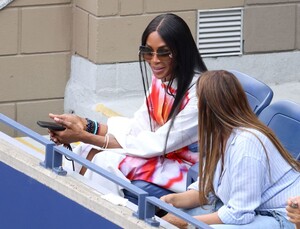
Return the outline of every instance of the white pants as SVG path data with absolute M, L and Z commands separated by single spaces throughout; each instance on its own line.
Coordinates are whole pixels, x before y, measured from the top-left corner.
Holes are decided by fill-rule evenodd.
M 121 154 L 111 151 L 102 151 L 95 155 L 91 162 L 105 170 L 121 178 L 130 183 L 130 182 L 118 168 L 119 164 L 125 157 L 125 155 Z M 92 183 L 93 187 L 99 190 L 103 187 L 108 190 L 112 193 L 122 197 L 124 197 L 123 190 L 122 192 L 122 187 L 106 178 L 88 169 L 84 175 L 84 177 L 88 178 Z M 85 158 L 86 158 L 88 154 L 92 148 L 100 149 L 88 144 L 81 144 L 73 149 L 73 152 Z M 72 165 L 71 161 L 64 159 L 64 166 L 72 170 Z M 75 171 L 78 172 L 81 170 L 82 166 L 75 162 Z

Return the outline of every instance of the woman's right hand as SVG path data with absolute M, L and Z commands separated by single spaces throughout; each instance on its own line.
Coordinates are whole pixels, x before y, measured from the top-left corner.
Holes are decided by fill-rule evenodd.
M 287 216 L 289 217 L 289 221 L 295 224 L 296 225 L 296 229 L 300 229 L 300 196 L 296 196 L 298 197 L 292 197 L 288 199 L 287 204 L 286 211 L 287 209 Z
M 55 131 L 49 130 L 50 139 L 56 143 L 57 144 L 69 144 L 73 142 L 80 141 L 81 141 L 83 135 L 86 134 L 86 130 L 85 132 L 87 122 L 85 118 L 80 117 L 76 115 L 70 114 L 65 114 L 59 115 L 50 113 L 49 116 L 52 119 L 57 123 L 62 125 L 62 126 L 66 127 L 66 130 L 62 131 Z

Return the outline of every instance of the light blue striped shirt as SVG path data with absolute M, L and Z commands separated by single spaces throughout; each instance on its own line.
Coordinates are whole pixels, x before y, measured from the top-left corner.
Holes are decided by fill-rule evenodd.
M 224 169 L 220 177 L 221 167 L 220 160 L 217 166 L 214 179 L 214 188 L 216 196 L 225 204 L 218 210 L 218 215 L 224 224 L 247 224 L 253 221 L 255 216 L 255 211 L 270 211 L 275 210 L 286 217 L 286 202 L 289 197 L 295 196 L 300 194 L 300 173 L 292 169 L 290 165 L 286 162 L 275 147 L 267 137 L 257 130 L 251 129 L 235 129 L 228 140 L 226 148 L 224 164 Z M 198 181 L 189 186 L 189 189 L 194 189 L 198 190 Z M 263 147 L 257 137 L 262 141 L 267 151 L 269 163 Z

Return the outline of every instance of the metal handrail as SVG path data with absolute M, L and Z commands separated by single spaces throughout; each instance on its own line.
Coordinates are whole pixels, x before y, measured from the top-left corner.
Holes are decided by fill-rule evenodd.
M 62 168 L 62 155 L 66 156 L 98 174 L 121 186 L 125 189 L 138 196 L 138 209 L 133 215 L 140 219 L 145 219 L 145 199 L 149 194 L 143 190 L 126 181 L 115 175 L 107 171 L 93 163 L 69 150 L 61 146 L 55 146 L 55 143 L 45 138 L 41 135 L 28 128 L 0 113 L 0 122 L 1 122 L 19 131 L 35 140 L 45 146 L 45 160 L 40 164 L 45 167 L 52 170 L 60 175 L 66 175 L 67 172 Z
M 45 146 L 45 159 L 42 165 L 47 168 L 51 168 L 53 167 L 52 163 L 53 153 L 53 148 L 55 145 L 55 143 L 45 138 L 39 134 L 28 128 L 13 120 L 1 113 L 0 114 L 0 121 L 16 130 L 17 130 L 28 136 L 32 138 L 38 142 Z
M 211 229 L 213 228 L 204 223 L 196 219 L 190 215 L 184 212 L 179 209 L 172 206 L 173 205 L 168 204 L 153 196 L 147 196 L 146 199 L 145 221 L 150 224 L 154 226 L 159 226 L 159 222 L 155 221 L 156 220 L 152 218 L 155 213 L 155 207 L 158 207 L 180 218 L 189 223 L 197 228 L 202 229 Z
M 75 161 L 92 171 L 121 186 L 125 189 L 131 192 L 136 195 L 137 195 L 138 199 L 138 209 L 136 213 L 133 214 L 140 219 L 144 219 L 145 211 L 145 199 L 149 194 L 145 191 L 141 189 L 119 177 L 114 174 L 111 173 L 97 165 L 73 152 L 63 147 L 59 146 L 55 146 L 53 150 L 54 150 L 53 170 L 58 173 L 63 171 L 61 166 L 62 156 L 62 155 L 66 156 L 70 159 Z
M 60 175 L 66 175 L 67 172 L 63 169 L 62 164 L 62 157 L 63 155 L 77 162 L 83 166 L 98 174 L 119 185 L 138 196 L 138 205 L 137 212 L 133 213 L 133 215 L 140 219 L 144 220 L 151 225 L 159 227 L 160 223 L 154 219 L 155 213 L 155 207 L 158 207 L 179 217 L 200 229 L 209 229 L 212 228 L 202 222 L 197 220 L 191 216 L 185 213 L 180 210 L 169 205 L 155 197 L 151 196 L 145 191 L 128 182 L 98 166 L 90 161 L 61 146 L 57 146 L 51 141 L 45 138 L 41 135 L 15 121 L 0 113 L 0 122 L 1 122 L 19 131 L 35 140 L 45 146 L 45 160 L 40 164 L 48 169 L 50 169 Z

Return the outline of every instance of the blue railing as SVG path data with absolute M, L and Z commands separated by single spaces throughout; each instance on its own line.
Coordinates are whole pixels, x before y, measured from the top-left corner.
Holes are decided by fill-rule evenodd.
M 144 220 L 148 223 L 153 226 L 159 227 L 160 223 L 154 219 L 155 213 L 155 208 L 157 207 L 173 214 L 183 219 L 191 224 L 197 228 L 203 229 L 207 229 L 211 228 L 211 227 L 197 220 L 191 216 L 172 206 L 162 201 L 155 197 L 151 196 L 143 190 L 107 171 L 86 159 L 61 146 L 57 146 L 51 141 L 45 138 L 39 134 L 15 121 L 0 113 L 0 122 L 1 122 L 7 125 L 31 138 L 45 146 L 45 158 L 44 162 L 41 162 L 41 165 L 48 169 L 50 169 L 60 175 L 65 175 L 66 173 L 62 166 L 62 157 L 63 155 L 75 161 L 94 172 L 123 187 L 125 189 L 133 193 L 138 197 L 138 206 L 137 211 L 133 215 L 140 219 Z

